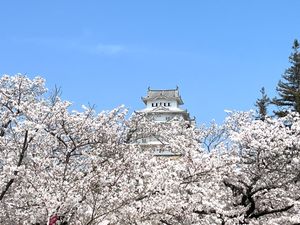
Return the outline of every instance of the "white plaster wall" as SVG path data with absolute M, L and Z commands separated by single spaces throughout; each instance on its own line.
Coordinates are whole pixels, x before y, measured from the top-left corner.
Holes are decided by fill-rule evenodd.
M 161 102 L 163 107 L 167 107 L 176 108 L 178 107 L 177 101 L 167 101 L 163 99 L 157 99 L 159 100 L 152 101 L 148 101 L 146 107 L 149 108 L 153 108 L 152 103 L 154 103 L 154 104 L 158 103 L 158 105 L 159 107 Z M 167 105 L 165 106 L 164 106 L 164 102 Z M 168 103 L 170 103 L 170 106 L 168 106 Z M 155 107 L 157 106 L 153 106 Z

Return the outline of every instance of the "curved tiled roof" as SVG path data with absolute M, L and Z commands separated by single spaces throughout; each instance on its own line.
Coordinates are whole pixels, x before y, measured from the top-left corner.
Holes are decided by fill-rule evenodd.
M 146 105 L 147 101 L 161 99 L 172 100 L 176 100 L 179 105 L 182 105 L 183 103 L 183 102 L 179 93 L 178 87 L 175 89 L 157 90 L 155 90 L 148 88 L 147 95 L 146 97 L 142 97 L 143 102 L 144 102 Z

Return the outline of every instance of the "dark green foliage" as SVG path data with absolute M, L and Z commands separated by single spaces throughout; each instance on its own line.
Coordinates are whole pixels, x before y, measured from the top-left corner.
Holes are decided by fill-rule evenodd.
M 257 106 L 257 110 L 258 114 L 257 119 L 259 119 L 263 121 L 264 121 L 267 115 L 267 108 L 270 103 L 270 99 L 269 98 L 265 92 L 265 88 L 263 86 L 261 90 L 260 89 L 261 94 L 261 98 L 257 99 L 256 103 L 255 104 L 256 108 Z
M 280 117 L 285 116 L 288 111 L 299 112 L 300 114 L 300 61 L 299 44 L 298 40 L 295 40 L 292 48 L 293 51 L 289 58 L 291 65 L 284 73 L 281 80 L 279 82 L 276 89 L 278 93 L 279 97 L 272 100 L 272 104 L 276 105 L 278 107 L 278 111 L 275 111 L 275 114 Z

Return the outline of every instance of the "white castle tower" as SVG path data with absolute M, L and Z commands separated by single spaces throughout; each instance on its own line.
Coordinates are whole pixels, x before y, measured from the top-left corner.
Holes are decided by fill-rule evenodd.
M 145 114 L 148 118 L 157 122 L 168 122 L 175 119 L 182 119 L 191 123 L 194 123 L 195 121 L 191 119 L 187 110 L 181 109 L 180 106 L 184 104 L 179 92 L 178 86 L 176 89 L 154 90 L 149 87 L 147 92 L 147 96 L 141 98 L 145 105 L 145 108 L 136 112 Z M 147 137 L 140 140 L 137 142 L 141 145 L 143 145 L 146 147 L 150 145 L 152 147 L 156 145 L 157 149 L 154 153 L 154 155 L 159 156 L 174 156 L 178 155 L 171 152 L 161 151 L 159 149 L 161 142 L 154 137 Z

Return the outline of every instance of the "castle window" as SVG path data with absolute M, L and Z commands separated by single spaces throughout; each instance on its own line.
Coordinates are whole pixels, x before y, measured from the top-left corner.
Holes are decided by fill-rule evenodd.
M 166 103 L 164 103 L 164 106 L 166 106 Z
M 152 107 L 154 107 L 154 103 L 152 103 Z
M 158 104 L 158 103 L 155 104 L 157 108 Z
M 162 103 L 160 101 L 160 106 L 162 106 Z
M 171 106 L 170 102 L 168 102 L 168 106 Z

